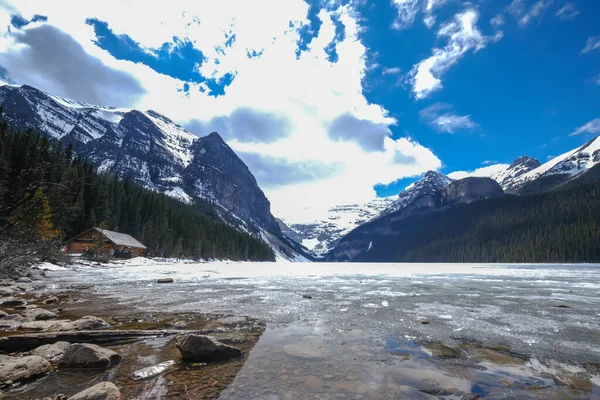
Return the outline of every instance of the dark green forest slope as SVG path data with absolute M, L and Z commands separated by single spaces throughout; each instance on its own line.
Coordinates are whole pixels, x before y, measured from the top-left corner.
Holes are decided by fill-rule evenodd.
M 274 254 L 267 244 L 224 223 L 219 219 L 213 205 L 198 200 L 192 205 L 185 204 L 127 181 L 123 181 L 112 175 L 98 172 L 90 163 L 78 158 L 73 158 L 71 150 L 32 131 L 22 132 L 10 128 L 5 121 L 0 120 L 0 243 L 0 257 L 7 257 L 10 252 L 9 240 L 14 243 L 55 243 L 95 226 L 131 234 L 147 246 L 150 255 L 170 257 L 210 258 L 240 260 L 274 260 Z
M 410 217 L 390 224 L 387 220 L 377 221 L 388 231 L 394 234 L 369 238 L 373 243 L 370 250 L 355 257 L 352 261 L 441 262 L 600 262 L 600 183 L 574 184 L 559 190 L 520 196 L 508 196 L 476 202 L 427 215 Z M 360 235 L 360 227 L 347 236 Z M 583 182 L 594 181 L 584 176 Z

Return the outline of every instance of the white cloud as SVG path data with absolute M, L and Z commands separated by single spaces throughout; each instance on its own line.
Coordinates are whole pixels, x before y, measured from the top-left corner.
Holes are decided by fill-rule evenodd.
M 505 171 L 511 165 L 507 164 L 495 164 L 473 170 L 474 171 L 456 171 L 449 174 L 447 176 L 455 180 L 470 177 L 491 177 L 496 174 L 500 172 Z
M 505 24 L 505 20 L 503 15 L 501 14 L 499 14 L 490 19 L 490 23 L 493 27 L 498 28 L 504 25 Z
M 456 15 L 452 21 L 441 26 L 437 34 L 438 38 L 447 38 L 448 42 L 444 48 L 434 48 L 432 56 L 415 65 L 409 75 L 409 80 L 413 87 L 413 93 L 418 100 L 428 97 L 431 93 L 442 89 L 442 76 L 470 50 L 476 52 L 482 49 L 491 41 L 498 41 L 502 36 L 501 30 L 493 37 L 484 36 L 476 27 L 479 16 L 478 10 L 470 9 Z
M 439 132 L 448 133 L 452 134 L 459 130 L 474 128 L 477 124 L 473 122 L 470 115 L 462 116 L 454 112 L 454 107 L 448 104 L 440 103 L 436 103 L 420 111 L 420 117 L 427 123 Z
M 385 67 L 387 68 L 383 68 L 382 73 L 384 75 L 395 75 L 400 73 L 401 72 L 401 68 L 397 67 L 390 67 L 392 68 Z
M 583 54 L 589 53 L 593 51 L 597 51 L 600 50 L 600 35 L 595 35 L 597 36 L 592 36 L 588 37 L 586 44 L 586 45 L 582 51 Z
M 583 133 L 596 134 L 600 134 L 600 118 L 596 118 L 596 119 L 590 121 L 582 126 L 578 128 L 569 135 L 570 136 L 578 135 Z
M 49 23 L 75 39 L 89 56 L 97 59 L 108 68 L 130 74 L 143 86 L 144 94 L 127 106 L 158 111 L 183 124 L 192 124 L 200 129 L 209 129 L 216 121 L 229 128 L 249 119 L 254 122 L 248 132 L 228 132 L 228 144 L 253 164 L 265 192 L 271 201 L 274 214 L 296 222 L 314 220 L 332 206 L 342 203 L 363 203 L 375 197 L 373 186 L 378 183 L 387 184 L 403 177 L 417 176 L 430 169 L 440 169 L 441 162 L 432 151 L 410 138 L 391 139 L 389 127 L 399 123 L 383 108 L 364 99 L 362 85 L 366 70 L 366 49 L 360 41 L 359 18 L 351 6 L 322 10 L 318 16 L 323 24 L 306 51 L 296 57 L 298 28 L 309 23 L 307 19 L 308 4 L 302 0 L 260 0 L 252 2 L 228 0 L 216 2 L 174 0 L 149 7 L 146 1 L 139 0 L 94 2 L 75 0 L 64 0 L 58 8 L 54 2 L 43 0 L 4 0 L 26 19 L 38 14 L 47 15 Z M 235 79 L 222 96 L 213 97 L 198 90 L 203 84 L 192 84 L 188 94 L 178 92 L 184 82 L 157 72 L 145 65 L 117 59 L 94 44 L 95 32 L 85 21 L 91 17 L 103 21 L 117 34 L 126 34 L 145 48 L 158 48 L 175 36 L 189 39 L 208 59 L 199 69 L 203 75 L 217 78 L 229 73 L 235 73 Z M 377 129 L 364 134 L 373 137 L 374 142 L 340 133 L 330 134 L 331 123 L 348 114 L 345 123 L 357 122 L 354 132 L 361 134 L 370 126 Z M 337 44 L 338 63 L 331 63 L 324 49 L 335 38 L 335 26 L 330 18 L 334 12 L 345 26 L 346 38 Z M 269 179 L 260 173 L 278 166 L 287 170 L 294 165 L 302 166 L 302 172 L 289 181 Z M 22 49 L 7 37 L 4 25 L 0 25 L 0 53 L 18 52 Z M 285 127 L 285 135 L 275 138 L 272 130 L 259 128 L 271 120 Z M 235 34 L 236 38 L 230 47 L 225 47 L 226 34 Z M 8 12 L 0 7 L 0 22 L 8 20 Z M 258 57 L 248 58 L 247 53 L 252 50 L 263 53 Z M 21 83 L 26 83 L 28 77 L 21 77 Z
M 553 4 L 553 0 L 540 0 L 536 2 L 528 8 L 527 7 L 524 0 L 513 0 L 511 4 L 508 8 L 508 11 L 514 15 L 519 19 L 518 24 L 522 27 L 526 26 L 535 19 L 541 17 L 547 9 L 549 9 Z
M 569 2 L 570 3 L 567 3 L 562 7 L 556 11 L 555 16 L 563 20 L 567 20 L 570 21 L 574 20 L 576 16 L 580 14 L 580 12 L 576 7 L 574 4 Z
M 419 6 L 420 0 L 393 0 L 393 4 L 396 6 L 398 13 L 397 18 L 396 18 L 392 27 L 395 29 L 403 29 L 411 25 L 414 21 L 419 10 Z

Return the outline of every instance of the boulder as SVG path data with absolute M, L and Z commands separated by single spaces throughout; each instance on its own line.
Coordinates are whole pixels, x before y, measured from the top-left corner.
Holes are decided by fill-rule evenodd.
M 122 398 L 121 394 L 117 386 L 112 383 L 108 382 L 102 382 L 72 396 L 66 400 L 121 400 Z
M 65 368 L 82 368 L 105 369 L 120 362 L 121 356 L 117 353 L 111 350 L 92 344 L 73 344 L 67 348 L 60 363 L 60 367 Z
M 51 371 L 52 367 L 50 363 L 42 357 L 36 356 L 28 356 L 20 358 L 2 358 L 0 361 L 0 384 L 6 384 L 10 382 L 14 383 L 26 381 L 43 375 Z
M 18 329 L 21 323 L 25 322 L 26 320 L 25 318 L 18 314 L 9 314 L 0 319 L 0 329 Z
M 23 292 L 28 292 L 33 290 L 33 286 L 27 283 L 18 282 L 12 286 L 18 289 Z
M 52 312 L 39 308 L 30 309 L 26 310 L 21 314 L 30 321 L 43 321 L 48 320 L 55 319 L 59 316 Z
M 0 299 L 0 306 L 10 307 L 11 306 L 17 306 L 26 305 L 27 301 L 23 299 L 15 297 L 7 297 Z
M 5 317 L 9 315 L 9 314 L 5 312 L 0 310 L 0 319 Z
M 180 352 L 183 360 L 190 361 L 204 362 L 205 361 L 225 361 L 239 357 L 244 353 L 239 349 L 219 342 L 213 337 L 193 334 L 177 336 L 176 345 Z
M 108 327 L 111 325 L 106 322 L 100 318 L 93 316 L 85 316 L 71 323 L 74 325 L 74 330 L 88 330 L 103 329 Z
M 43 320 L 41 321 L 30 321 L 22 323 L 19 328 L 20 330 L 41 332 L 44 331 L 66 331 L 73 330 L 73 326 L 70 320 Z
M 20 292 L 14 288 L 10 286 L 6 286 L 4 287 L 0 287 L 0 296 L 13 296 L 18 293 Z
M 50 298 L 44 300 L 43 303 L 47 305 L 48 304 L 53 304 L 58 302 L 58 298 L 54 297 L 50 297 Z
M 52 344 L 40 346 L 30 352 L 31 355 L 39 356 L 49 361 L 54 362 L 59 361 L 63 356 L 65 352 L 71 345 L 70 343 L 66 342 L 57 342 Z
M 16 280 L 18 281 L 16 282 L 21 283 L 31 283 L 32 281 L 33 280 L 27 277 L 22 277 Z

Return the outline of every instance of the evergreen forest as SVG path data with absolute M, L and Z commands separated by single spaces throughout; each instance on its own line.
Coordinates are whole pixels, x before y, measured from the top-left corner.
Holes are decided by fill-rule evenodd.
M 196 199 L 194 204 L 186 204 L 110 174 L 98 172 L 96 168 L 84 159 L 74 156 L 72 149 L 29 130 L 24 132 L 10 127 L 0 114 L 0 248 L 0 258 L 17 257 L 19 251 L 37 247 L 44 248 L 51 244 L 58 249 L 64 240 L 95 226 L 132 235 L 148 247 L 148 254 L 152 256 L 193 258 L 197 259 L 264 260 L 274 261 L 274 253 L 266 243 L 248 234 L 240 232 L 222 221 L 218 216 L 214 205 Z

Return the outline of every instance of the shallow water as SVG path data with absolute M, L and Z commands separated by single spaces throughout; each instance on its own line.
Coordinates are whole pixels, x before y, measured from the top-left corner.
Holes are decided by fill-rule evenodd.
M 153 261 L 138 259 L 115 266 L 76 267 L 71 270 L 49 272 L 53 292 L 85 287 L 94 294 L 105 297 L 108 304 L 149 311 L 215 313 L 252 317 L 267 322 L 267 327 L 234 380 L 220 395 L 224 399 L 247 398 L 285 399 L 322 398 L 459 398 L 478 395 L 484 398 L 600 398 L 600 265 L 490 265 L 468 264 L 341 264 L 209 263 L 191 264 Z M 155 279 L 168 276 L 174 278 L 174 284 L 159 285 Z

